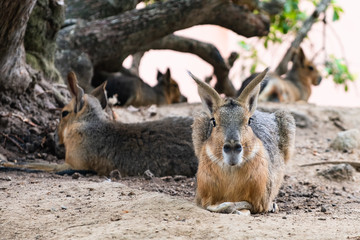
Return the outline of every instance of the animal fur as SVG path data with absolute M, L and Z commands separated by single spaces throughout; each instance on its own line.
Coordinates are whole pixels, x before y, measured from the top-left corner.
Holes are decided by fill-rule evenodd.
M 129 106 L 131 105 L 136 107 L 143 106 L 148 106 L 154 104 L 159 105 L 163 105 L 182 102 L 186 102 L 186 98 L 182 96 L 178 84 L 171 76 L 170 70 L 168 68 L 165 74 L 158 71 L 157 78 L 158 82 L 156 86 L 152 87 L 145 83 L 143 80 L 136 76 L 130 75 L 117 75 L 113 74 L 97 73 L 95 77 L 98 82 L 102 82 L 107 81 L 106 90 L 109 98 L 116 96 L 117 100 L 116 105 L 123 106 Z
M 69 170 L 94 171 L 101 175 L 109 176 L 110 172 L 117 169 L 124 176 L 131 176 L 142 175 L 146 170 L 150 170 L 155 176 L 184 175 L 189 177 L 194 176 L 197 170 L 198 162 L 193 149 L 191 130 L 193 119 L 188 117 L 175 117 L 162 119 L 157 121 L 129 124 L 114 121 L 105 110 L 107 106 L 107 99 L 105 89 L 105 83 L 95 89 L 89 94 L 84 94 L 83 89 L 78 86 L 75 74 L 71 72 L 68 76 L 68 87 L 73 99 L 62 110 L 60 122 L 57 128 L 59 143 L 65 145 L 65 164 L 52 164 L 34 163 L 22 165 L 8 163 L 0 165 L 9 168 L 16 168 L 55 172 L 60 172 Z
M 196 156 L 199 160 L 197 175 L 196 203 L 209 210 L 209 206 L 218 205 L 228 202 L 236 203 L 245 201 L 251 204 L 251 212 L 256 213 L 272 210 L 272 203 L 277 194 L 283 180 L 285 164 L 291 157 L 294 148 L 295 132 L 295 122 L 291 114 L 284 111 L 278 111 L 274 113 L 266 113 L 255 110 L 259 89 L 259 84 L 265 75 L 266 70 L 249 83 L 240 96 L 236 99 L 229 98 L 221 99 L 218 93 L 208 85 L 200 81 L 196 80 L 205 111 L 197 115 L 194 120 L 192 137 Z
M 261 89 L 259 97 L 259 101 L 293 102 L 299 101 L 303 101 L 307 102 L 311 94 L 311 85 L 319 85 L 321 81 L 321 77 L 319 72 L 313 62 L 307 59 L 302 49 L 300 47 L 298 50 L 294 51 L 292 61 L 293 65 L 290 71 L 286 74 L 285 78 L 280 77 L 275 73 L 269 73 L 261 84 Z M 245 79 L 238 93 L 238 96 L 242 90 L 257 74 L 253 74 L 246 79 Z

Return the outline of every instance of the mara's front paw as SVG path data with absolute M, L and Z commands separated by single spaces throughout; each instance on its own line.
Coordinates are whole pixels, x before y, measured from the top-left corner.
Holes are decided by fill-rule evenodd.
M 252 207 L 253 206 L 249 203 L 245 201 L 240 201 L 242 202 L 226 202 L 216 205 L 211 205 L 207 207 L 207 210 L 212 212 L 221 213 L 245 215 L 250 215 L 250 211 Z

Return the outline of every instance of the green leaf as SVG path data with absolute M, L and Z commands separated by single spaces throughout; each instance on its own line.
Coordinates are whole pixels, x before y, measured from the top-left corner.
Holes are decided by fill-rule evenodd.
M 339 20 L 340 16 L 339 18 L 339 15 L 337 11 L 334 10 L 336 9 L 334 9 L 332 21 L 334 21 L 334 22 L 338 20 Z
M 238 43 L 240 46 L 241 47 L 247 51 L 250 51 L 251 48 L 250 45 L 248 45 L 245 41 L 241 41 Z

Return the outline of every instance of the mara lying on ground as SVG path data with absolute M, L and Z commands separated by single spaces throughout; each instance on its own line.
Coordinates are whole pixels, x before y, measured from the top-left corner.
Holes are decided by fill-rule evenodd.
M 170 68 L 164 74 L 158 71 L 157 76 L 157 83 L 153 88 L 142 80 L 142 79 L 136 76 L 123 74 L 122 75 L 103 73 L 97 73 L 93 78 L 97 78 L 97 82 L 102 82 L 107 81 L 106 88 L 107 94 L 109 98 L 115 97 L 116 101 L 115 105 L 124 106 L 129 106 L 131 105 L 136 107 L 147 106 L 154 104 L 159 105 L 163 105 L 182 102 L 186 102 L 187 100 L 181 93 L 178 84 L 171 76 Z
M 111 171 L 117 169 L 124 176 L 142 175 L 147 169 L 157 176 L 181 175 L 194 176 L 196 172 L 198 163 L 193 149 L 191 124 L 193 123 L 193 119 L 189 117 L 178 117 L 166 118 L 156 121 L 131 124 L 126 124 L 112 120 L 105 111 L 107 100 L 104 83 L 89 94 L 84 94 L 83 89 L 78 86 L 75 73 L 70 72 L 68 76 L 68 87 L 72 97 L 71 102 L 62 109 L 60 122 L 57 130 L 60 144 L 65 144 L 65 164 L 60 165 L 52 164 L 29 164 L 21 166 L 7 163 L 7 167 L 18 167 L 48 171 L 82 170 L 93 171 L 100 175 L 108 175 Z
M 205 112 L 198 114 L 194 120 L 192 136 L 196 155 L 199 161 L 197 176 L 197 183 L 196 198 L 197 204 L 211 211 L 233 213 L 256 213 L 276 210 L 278 206 L 272 202 L 278 193 L 283 180 L 285 164 L 291 157 L 294 149 L 295 135 L 296 128 L 294 119 L 290 113 L 279 110 L 272 114 L 256 111 L 258 97 L 260 88 L 259 84 L 263 79 L 267 71 L 266 70 L 251 80 L 236 99 L 228 98 L 222 99 L 218 93 L 207 84 L 198 80 L 193 76 L 198 86 L 198 91 L 204 107 Z
M 292 64 L 292 69 L 288 72 L 284 78 L 280 77 L 275 73 L 269 73 L 266 78 L 261 84 L 261 89 L 259 97 L 259 101 L 293 102 L 300 101 L 307 102 L 311 94 L 311 85 L 319 85 L 322 79 L 317 69 L 313 62 L 306 58 L 306 57 L 301 47 L 298 49 L 293 51 Z M 243 84 L 238 93 L 239 94 L 242 90 L 252 78 L 253 78 L 258 74 L 252 74 L 251 76 L 244 80 Z

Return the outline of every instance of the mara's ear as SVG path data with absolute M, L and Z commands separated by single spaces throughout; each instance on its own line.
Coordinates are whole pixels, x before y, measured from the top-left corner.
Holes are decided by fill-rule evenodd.
M 98 99 L 100 103 L 102 108 L 105 109 L 105 106 L 106 108 L 108 102 L 107 97 L 106 90 L 105 90 L 107 82 L 106 80 L 104 83 L 103 83 L 92 91 L 93 92 L 89 93 Z
M 301 47 L 299 47 L 295 52 L 293 55 L 293 59 L 292 59 L 294 66 L 295 64 L 298 68 L 299 67 L 303 68 L 305 65 L 305 55 Z
M 265 78 L 267 71 L 268 73 L 269 68 L 266 68 L 263 72 L 259 73 L 256 77 L 252 79 L 248 85 L 244 88 L 240 95 L 236 100 L 244 107 L 249 111 L 250 115 L 252 115 L 256 109 L 257 105 L 258 96 L 260 91 L 260 85 L 261 81 Z
M 163 74 L 158 70 L 157 71 L 157 81 L 160 81 L 162 78 Z
M 171 77 L 171 73 L 169 68 L 167 68 L 165 75 L 165 80 L 168 82 L 170 82 Z
M 195 81 L 198 87 L 198 92 L 205 110 L 209 112 L 211 116 L 214 112 L 215 112 L 220 105 L 222 100 L 220 96 L 211 86 L 195 77 L 189 70 L 188 73 Z
M 299 59 L 299 60 L 303 68 L 305 66 L 305 62 L 306 58 L 303 50 L 300 46 L 299 49 L 298 55 Z
M 75 113 L 79 112 L 82 108 L 84 104 L 83 95 L 84 97 L 84 92 L 82 88 L 78 86 L 77 81 L 77 79 L 75 73 L 72 71 L 68 73 L 68 87 L 71 94 L 74 99 L 75 97 L 75 102 L 74 111 Z

